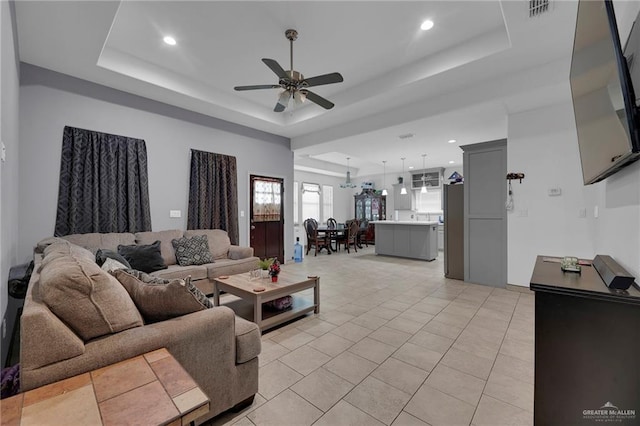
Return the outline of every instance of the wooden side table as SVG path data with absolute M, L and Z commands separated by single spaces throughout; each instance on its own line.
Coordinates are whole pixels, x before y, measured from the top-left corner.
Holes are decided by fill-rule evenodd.
M 185 370 L 164 348 L 102 368 L 16 395 L 1 402 L 1 424 L 23 426 L 49 424 L 72 425 L 165 425 L 175 426 L 186 425 L 209 411 L 209 399 Z

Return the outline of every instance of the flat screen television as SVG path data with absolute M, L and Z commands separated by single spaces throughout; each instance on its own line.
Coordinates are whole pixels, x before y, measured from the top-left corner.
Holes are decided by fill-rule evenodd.
M 600 181 L 640 158 L 640 127 L 638 106 L 634 91 L 634 86 L 640 90 L 640 70 L 634 68 L 634 58 L 640 46 L 640 23 L 636 19 L 624 51 L 621 46 L 613 5 L 610 0 L 579 0 L 570 76 L 570 81 L 584 184 L 592 184 Z M 632 82 L 632 75 L 637 79 Z

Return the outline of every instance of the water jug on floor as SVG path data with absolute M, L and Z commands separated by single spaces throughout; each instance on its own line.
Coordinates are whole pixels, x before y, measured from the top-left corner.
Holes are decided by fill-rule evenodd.
M 297 263 L 302 262 L 302 246 L 299 242 L 299 237 L 296 237 L 296 242 L 294 246 L 294 261 Z

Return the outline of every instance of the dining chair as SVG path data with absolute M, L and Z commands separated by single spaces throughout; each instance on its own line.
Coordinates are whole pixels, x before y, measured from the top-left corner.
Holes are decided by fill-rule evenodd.
M 341 241 L 344 237 L 344 233 L 341 234 L 337 232 L 329 232 L 328 235 L 329 241 L 333 248 L 335 246 L 337 251 L 339 249 L 339 245 Z M 330 217 L 327 221 L 327 229 L 332 230 L 338 230 L 338 225 L 336 219 Z
M 358 245 L 361 249 L 362 247 L 362 242 L 363 244 L 363 241 L 367 248 L 368 246 L 369 234 L 369 220 L 365 218 L 360 221 L 359 226 L 358 241 Z
M 346 225 L 344 241 L 343 239 L 342 243 L 344 246 L 348 253 L 350 253 L 350 246 L 352 246 L 357 253 L 357 238 L 359 230 L 359 225 L 357 220 L 349 220 Z
M 323 248 L 327 250 L 328 254 L 331 254 L 331 250 L 329 246 L 329 242 L 326 234 L 319 234 L 318 229 L 318 224 L 316 220 L 312 218 L 307 218 L 303 223 L 307 237 L 307 245 L 306 256 L 313 246 L 315 250 L 314 256 L 316 256 L 318 252 L 322 250 Z

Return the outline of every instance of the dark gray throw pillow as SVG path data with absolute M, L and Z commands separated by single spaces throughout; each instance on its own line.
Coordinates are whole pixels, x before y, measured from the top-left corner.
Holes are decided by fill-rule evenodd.
M 172 244 L 174 248 L 176 256 L 176 260 L 180 266 L 199 265 L 214 262 L 208 243 L 208 239 L 206 235 L 200 235 L 202 236 L 184 237 L 172 240 Z
M 118 253 L 126 259 L 132 269 L 139 270 L 148 273 L 167 268 L 161 255 L 160 244 L 161 244 L 159 240 L 149 245 L 118 245 Z
M 105 261 L 110 258 L 115 260 L 123 264 L 130 270 L 131 266 L 127 260 L 121 255 L 115 251 L 107 249 L 98 249 L 96 253 L 96 263 L 102 267 Z

